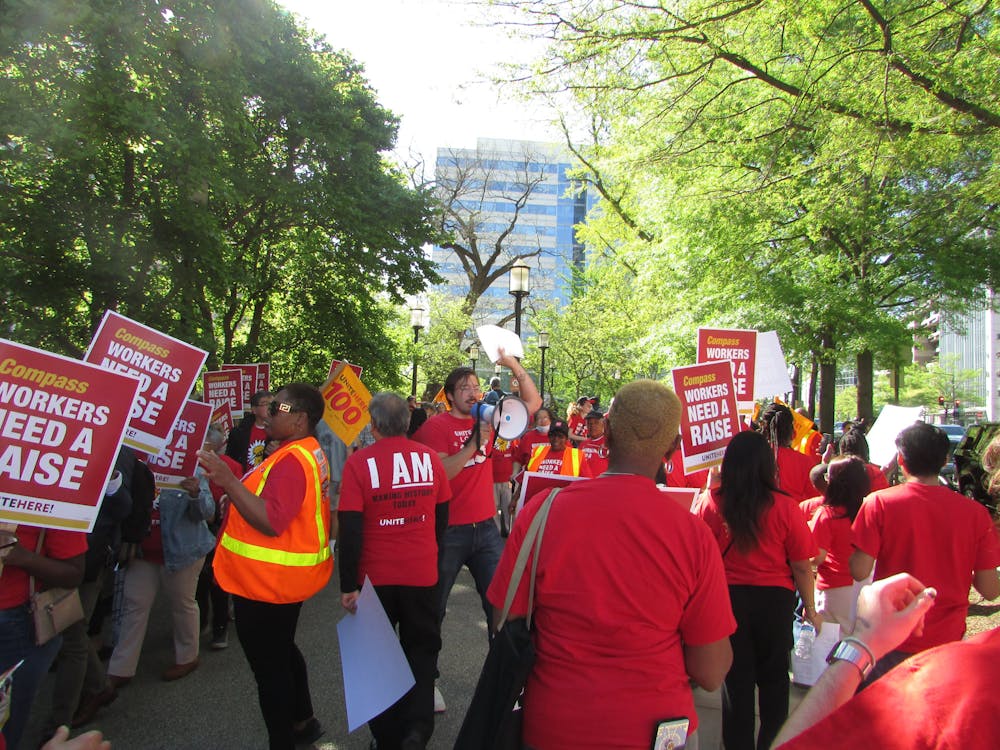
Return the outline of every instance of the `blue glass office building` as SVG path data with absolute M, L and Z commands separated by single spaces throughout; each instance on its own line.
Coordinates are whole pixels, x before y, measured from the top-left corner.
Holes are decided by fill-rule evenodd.
M 582 222 L 597 199 L 584 186 L 571 180 L 567 174 L 575 166 L 566 151 L 555 145 L 529 141 L 478 139 L 476 149 L 438 148 L 435 175 L 441 193 L 453 207 L 451 220 L 461 243 L 467 248 L 473 234 L 479 244 L 479 256 L 487 257 L 501 236 L 501 257 L 505 260 L 511 256 L 539 251 L 536 256 L 525 259 L 530 267 L 530 295 L 524 303 L 531 306 L 563 305 L 569 300 L 573 268 L 582 269 L 586 261 L 584 246 L 576 240 L 574 226 Z M 452 250 L 435 247 L 432 256 L 446 280 L 438 289 L 459 298 L 468 292 L 469 282 L 458 257 Z M 475 315 L 476 323 L 494 322 L 512 311 L 512 300 L 508 293 L 508 276 L 497 279 L 481 299 Z

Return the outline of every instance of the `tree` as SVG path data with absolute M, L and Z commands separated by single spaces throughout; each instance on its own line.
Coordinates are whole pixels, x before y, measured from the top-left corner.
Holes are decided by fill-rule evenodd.
M 6 199 L 0 203 L 0 300 L 6 305 L 9 336 L 71 355 L 80 354 L 104 309 L 115 309 L 210 351 L 210 362 L 275 358 L 276 378 L 321 377 L 332 353 L 357 361 L 367 357 L 390 381 L 395 375 L 391 343 L 383 333 L 380 295 L 398 300 L 437 278 L 419 247 L 434 239 L 429 193 L 404 188 L 402 175 L 388 168 L 380 155 L 392 147 L 397 123 L 393 115 L 378 105 L 356 62 L 304 31 L 270 0 L 170 3 L 93 0 L 84 3 L 0 4 L 0 45 L 9 73 L 0 83 L 0 171 Z
M 833 378 L 839 356 L 856 352 L 867 387 L 877 346 L 894 349 L 914 305 L 946 308 L 964 305 L 975 285 L 1000 277 L 1000 258 L 994 233 L 996 180 L 991 158 L 998 131 L 995 42 L 997 30 L 988 7 L 959 1 L 940 8 L 905 0 L 837 6 L 827 2 L 686 2 L 674 3 L 541 1 L 496 4 L 520 9 L 523 26 L 551 41 L 546 57 L 530 73 L 545 95 L 569 90 L 584 106 L 594 147 L 583 152 L 593 182 L 604 186 L 607 244 L 648 247 L 645 259 L 660 263 L 663 270 L 687 269 L 691 299 L 702 319 L 776 328 L 800 362 L 818 359 L 822 375 L 821 422 L 833 421 Z M 871 387 L 859 388 L 859 412 L 871 414 Z

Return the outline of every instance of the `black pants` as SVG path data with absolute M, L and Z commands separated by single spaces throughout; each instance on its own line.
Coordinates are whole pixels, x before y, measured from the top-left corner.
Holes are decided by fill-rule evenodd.
M 375 590 L 392 625 L 398 628 L 401 646 L 414 675 L 415 685 L 392 706 L 369 722 L 369 727 L 377 742 L 379 750 L 397 750 L 408 735 L 419 737 L 422 747 L 431 738 L 434 726 L 434 684 L 438 655 L 441 648 L 440 625 L 438 615 L 438 587 L 376 586 Z
M 727 750 L 765 750 L 770 747 L 788 713 L 789 703 L 789 668 L 795 598 L 794 591 L 780 587 L 750 586 L 729 586 L 733 611 L 737 622 L 737 631 L 730 637 L 733 651 L 733 662 L 724 682 L 723 701 L 723 740 Z M 758 690 L 760 727 L 756 745 L 754 739 L 755 717 L 754 687 Z
M 274 604 L 256 601 L 233 595 L 236 632 L 257 684 L 259 703 L 268 733 L 270 750 L 294 750 L 293 724 L 306 721 L 314 716 L 305 661 L 294 640 L 302 603 Z

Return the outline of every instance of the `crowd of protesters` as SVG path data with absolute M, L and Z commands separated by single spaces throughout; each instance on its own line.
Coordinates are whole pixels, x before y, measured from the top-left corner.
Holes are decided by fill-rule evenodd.
M 691 685 L 722 690 L 722 733 L 726 749 L 798 747 L 815 735 L 823 746 L 899 746 L 887 735 L 897 708 L 867 696 L 892 695 L 908 706 L 908 739 L 928 730 L 897 666 L 908 659 L 914 674 L 942 672 L 940 649 L 965 665 L 998 649 L 993 633 L 961 652 L 970 586 L 987 600 L 1000 596 L 998 531 L 985 507 L 942 486 L 937 476 L 947 457 L 948 441 L 940 429 L 920 421 L 900 431 L 892 467 L 871 465 L 864 430 L 858 425 L 822 453 L 815 432 L 798 435 L 795 414 L 781 403 L 769 404 L 730 441 L 719 469 L 686 475 L 679 460 L 680 402 L 669 388 L 648 380 L 623 385 L 605 411 L 596 397 L 581 396 L 560 413 L 545 406 L 521 362 L 501 350 L 500 363 L 511 371 L 531 423 L 520 438 L 503 437 L 476 414 L 484 389 L 473 369 L 455 368 L 434 405 L 381 392 L 371 400 L 369 427 L 348 447 L 325 426 L 321 393 L 303 382 L 252 395 L 251 410 L 228 437 L 213 429 L 199 455 L 200 467 L 179 489 L 151 492 L 143 463 L 124 448 L 92 534 L 20 528 L 0 550 L 3 669 L 22 657 L 0 746 L 16 750 L 30 710 L 45 712 L 46 749 L 104 747 L 98 732 L 68 739 L 64 724 L 83 728 L 105 712 L 134 676 L 153 600 L 161 587 L 170 599 L 176 659 L 162 679 L 179 681 L 200 667 L 200 639 L 206 636 L 212 649 L 226 649 L 231 620 L 255 683 L 270 749 L 310 746 L 325 733 L 314 712 L 308 680 L 308 657 L 294 643 L 301 604 L 327 586 L 336 560 L 342 607 L 356 613 L 362 582 L 370 580 L 415 675 L 414 687 L 369 724 L 373 748 L 426 748 L 433 734 L 435 713 L 446 709 L 436 664 L 451 590 L 463 566 L 471 573 L 487 622 L 493 624 L 529 526 L 545 505 L 546 533 L 533 564 L 532 605 L 523 579 L 512 600 L 511 619 L 532 614 L 537 659 L 522 696 L 524 747 L 534 750 L 569 748 L 649 748 L 657 736 L 683 722 L 688 748 L 697 748 L 699 735 Z M 79 587 L 89 619 L 115 565 L 124 581 L 120 634 L 105 668 L 82 621 L 43 646 L 34 646 L 27 605 L 30 585 Z M 788 724 L 790 655 L 795 617 L 819 630 L 837 623 L 842 637 L 818 686 Z M 956 686 L 952 697 L 935 697 L 933 710 L 982 713 L 972 692 Z M 527 478 L 540 473 L 571 481 L 550 499 L 549 491 L 521 497 Z M 53 661 L 62 675 L 52 704 L 31 699 Z M 964 723 L 937 730 L 955 745 L 977 747 Z M 672 486 L 694 489 L 697 500 L 684 508 L 661 491 Z M 484 401 L 495 406 L 508 397 L 494 378 Z M 875 716 L 870 725 L 849 719 L 865 710 Z M 892 487 L 886 476 L 899 470 L 903 480 Z

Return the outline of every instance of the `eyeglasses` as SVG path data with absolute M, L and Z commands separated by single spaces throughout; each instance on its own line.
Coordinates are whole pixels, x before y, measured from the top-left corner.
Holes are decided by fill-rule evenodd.
M 463 393 L 476 392 L 480 390 L 480 387 L 477 385 L 463 385 L 455 387 L 455 392 Z
M 280 411 L 284 413 L 289 413 L 302 411 L 303 410 L 293 407 L 291 404 L 274 400 L 268 406 L 268 414 L 273 417 Z

